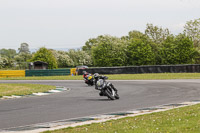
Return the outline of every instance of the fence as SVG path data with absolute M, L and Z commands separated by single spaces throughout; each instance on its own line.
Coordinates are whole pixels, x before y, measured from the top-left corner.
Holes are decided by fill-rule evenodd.
M 49 69 L 47 70 L 26 70 L 25 75 L 28 76 L 61 76 L 70 75 L 70 69 L 51 69 L 53 70 Z
M 0 72 L 0 77 L 25 77 L 25 70 L 3 70 L 1 71 Z
M 138 66 L 120 67 L 107 67 L 91 68 L 84 70 L 82 70 L 80 69 L 78 74 L 83 74 L 83 71 L 86 71 L 93 74 L 95 73 L 106 74 L 132 74 L 149 73 L 196 73 L 200 72 L 200 64 L 197 64 L 193 65 L 163 65 L 145 66 Z

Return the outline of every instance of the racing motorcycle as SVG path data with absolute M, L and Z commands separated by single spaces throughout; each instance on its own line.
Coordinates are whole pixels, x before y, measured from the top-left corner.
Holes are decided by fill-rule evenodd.
M 95 84 L 95 89 L 99 90 L 100 91 L 99 95 L 102 96 L 106 96 L 110 99 L 112 100 L 119 99 L 119 94 L 118 96 L 117 90 L 112 84 L 112 83 L 105 81 L 109 78 L 105 76 L 101 76 L 97 73 L 94 74 Z
M 85 83 L 89 86 L 93 86 L 94 84 L 94 79 L 92 75 L 93 74 L 88 73 L 84 71 L 83 74 L 84 72 L 83 76 Z

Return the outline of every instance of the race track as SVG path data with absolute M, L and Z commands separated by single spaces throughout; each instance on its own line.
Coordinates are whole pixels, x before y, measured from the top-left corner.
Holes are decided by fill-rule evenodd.
M 121 111 L 126 111 L 126 110 L 143 108 L 166 104 L 188 101 L 200 99 L 200 80 L 196 80 L 151 80 L 118 81 L 111 81 L 115 86 L 118 90 L 120 96 L 120 100 L 111 101 L 106 98 L 108 97 L 100 97 L 98 91 L 93 88 L 95 87 L 88 86 L 81 81 L 27 81 L 20 81 L 16 80 L 12 81 L 4 81 L 0 80 L 0 83 L 25 83 L 44 84 L 68 87 L 72 90 L 53 94 L 45 96 L 38 96 L 16 99 L 0 100 L 0 129 L 4 129 L 8 128 L 40 123 L 55 121 L 64 119 L 68 119 L 87 116 Z

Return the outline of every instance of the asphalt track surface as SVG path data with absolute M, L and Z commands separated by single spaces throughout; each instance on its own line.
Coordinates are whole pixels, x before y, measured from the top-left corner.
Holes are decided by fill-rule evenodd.
M 69 87 L 72 90 L 53 94 L 45 96 L 40 96 L 28 97 L 17 99 L 0 100 L 0 129 L 4 129 L 14 127 L 29 125 L 34 124 L 61 120 L 94 115 L 114 112 L 125 111 L 129 110 L 156 106 L 166 104 L 196 100 L 200 98 L 200 80 L 151 80 L 115 81 L 111 81 L 118 90 L 121 99 L 112 101 L 105 97 L 100 97 L 98 91 L 93 88 L 95 87 L 88 86 L 81 81 L 61 81 L 57 80 L 51 81 L 44 80 L 46 81 L 17 81 L 19 80 L 11 81 L 4 81 L 0 80 L 0 83 L 24 83 L 43 84 L 61 86 Z

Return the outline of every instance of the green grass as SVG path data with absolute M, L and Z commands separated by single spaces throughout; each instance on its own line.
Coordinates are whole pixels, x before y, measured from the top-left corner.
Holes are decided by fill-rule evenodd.
M 109 77 L 109 80 L 154 80 L 175 79 L 200 79 L 200 73 L 159 73 L 155 74 L 121 74 L 109 75 L 105 75 Z M 78 75 L 80 76 L 49 76 L 39 77 L 41 76 L 35 77 L 22 77 L 4 78 L 0 78 L 0 80 L 81 80 L 83 79 L 82 75 Z
M 79 75 L 81 76 L 40 76 L 26 77 L 12 77 L 4 78 L 0 78 L 0 80 L 82 80 L 83 78 L 83 76 Z
M 19 95 L 26 95 L 38 92 L 44 92 L 49 90 L 57 88 L 54 86 L 47 85 L 33 84 L 10 84 L 0 83 L 0 97 L 4 96 Z
M 117 80 L 115 79 L 122 80 L 157 80 L 172 79 L 200 79 L 200 73 L 158 73 L 156 74 L 126 74 L 110 75 L 106 75 L 108 76 L 110 80 Z
M 116 120 L 112 120 L 105 122 L 101 123 L 97 123 L 88 125 L 75 127 L 73 128 L 71 127 L 59 130 L 51 131 L 47 131 L 43 133 L 134 133 L 186 133 L 199 133 L 200 131 L 200 104 L 199 104 L 191 106 L 185 107 L 184 107 L 171 110 L 168 111 L 155 113 L 132 117 L 125 118 Z

